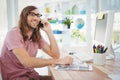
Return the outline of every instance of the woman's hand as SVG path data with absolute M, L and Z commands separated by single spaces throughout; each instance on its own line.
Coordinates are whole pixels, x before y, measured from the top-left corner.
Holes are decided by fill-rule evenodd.
M 44 27 L 42 28 L 41 29 L 46 32 L 51 32 L 52 30 L 51 31 L 51 26 L 48 21 L 42 19 L 41 22 L 42 23 Z
M 62 58 L 58 61 L 58 65 L 59 64 L 71 65 L 73 62 L 73 58 L 69 56 L 65 56 L 67 57 Z

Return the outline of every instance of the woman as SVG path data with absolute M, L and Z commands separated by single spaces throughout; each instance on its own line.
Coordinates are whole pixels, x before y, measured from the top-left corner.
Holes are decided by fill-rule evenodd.
M 19 22 L 17 27 L 13 28 L 12 30 L 8 32 L 3 45 L 1 59 L 1 69 L 3 80 L 43 80 L 41 76 L 39 76 L 37 72 L 35 72 L 34 68 L 38 68 L 54 64 L 64 64 L 69 65 L 72 63 L 73 59 L 70 57 L 69 56 L 59 59 L 60 55 L 58 47 L 53 34 L 51 28 L 50 24 L 44 20 L 40 20 L 42 19 L 40 18 L 42 15 L 38 13 L 38 9 L 34 6 L 28 6 L 24 8 L 21 13 L 20 16 Z M 47 54 L 53 58 L 50 59 L 43 59 L 37 58 L 35 57 L 37 53 L 37 49 L 41 49 Z M 41 30 L 43 30 L 47 35 L 49 39 L 50 45 L 45 41 L 40 33 Z M 42 28 L 38 27 L 38 25 L 40 22 L 44 25 L 43 26 Z M 47 80 L 49 80 L 48 77 Z

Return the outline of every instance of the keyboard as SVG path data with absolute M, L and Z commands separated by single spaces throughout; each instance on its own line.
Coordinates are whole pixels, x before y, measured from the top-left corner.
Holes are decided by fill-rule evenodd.
M 74 53 L 73 55 L 81 61 L 84 62 L 88 62 L 93 60 L 93 53 Z

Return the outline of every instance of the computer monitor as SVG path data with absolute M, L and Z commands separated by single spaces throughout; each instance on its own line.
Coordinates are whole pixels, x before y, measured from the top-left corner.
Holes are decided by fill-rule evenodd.
M 114 52 L 112 46 L 112 36 L 113 26 L 114 16 L 114 12 L 112 11 L 107 11 L 105 12 L 101 12 L 97 13 L 96 20 L 95 30 L 94 37 L 94 43 L 100 43 L 104 44 L 105 47 L 108 47 L 108 50 L 106 52 L 106 56 L 109 56 L 109 58 L 115 58 Z

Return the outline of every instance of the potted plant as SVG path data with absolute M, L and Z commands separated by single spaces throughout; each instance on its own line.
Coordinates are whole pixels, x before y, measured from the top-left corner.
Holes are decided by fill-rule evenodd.
M 73 20 L 67 17 L 63 20 L 63 25 L 64 23 L 65 27 L 63 30 L 63 35 L 64 33 L 63 39 L 64 40 L 62 40 L 64 45 L 69 45 L 70 44 L 69 41 L 71 39 L 71 35 L 70 31 L 71 23 L 73 23 Z
M 67 17 L 66 17 L 64 21 L 63 20 L 63 24 L 67 26 L 68 29 L 70 29 L 71 25 L 72 22 L 73 24 L 73 20 Z

